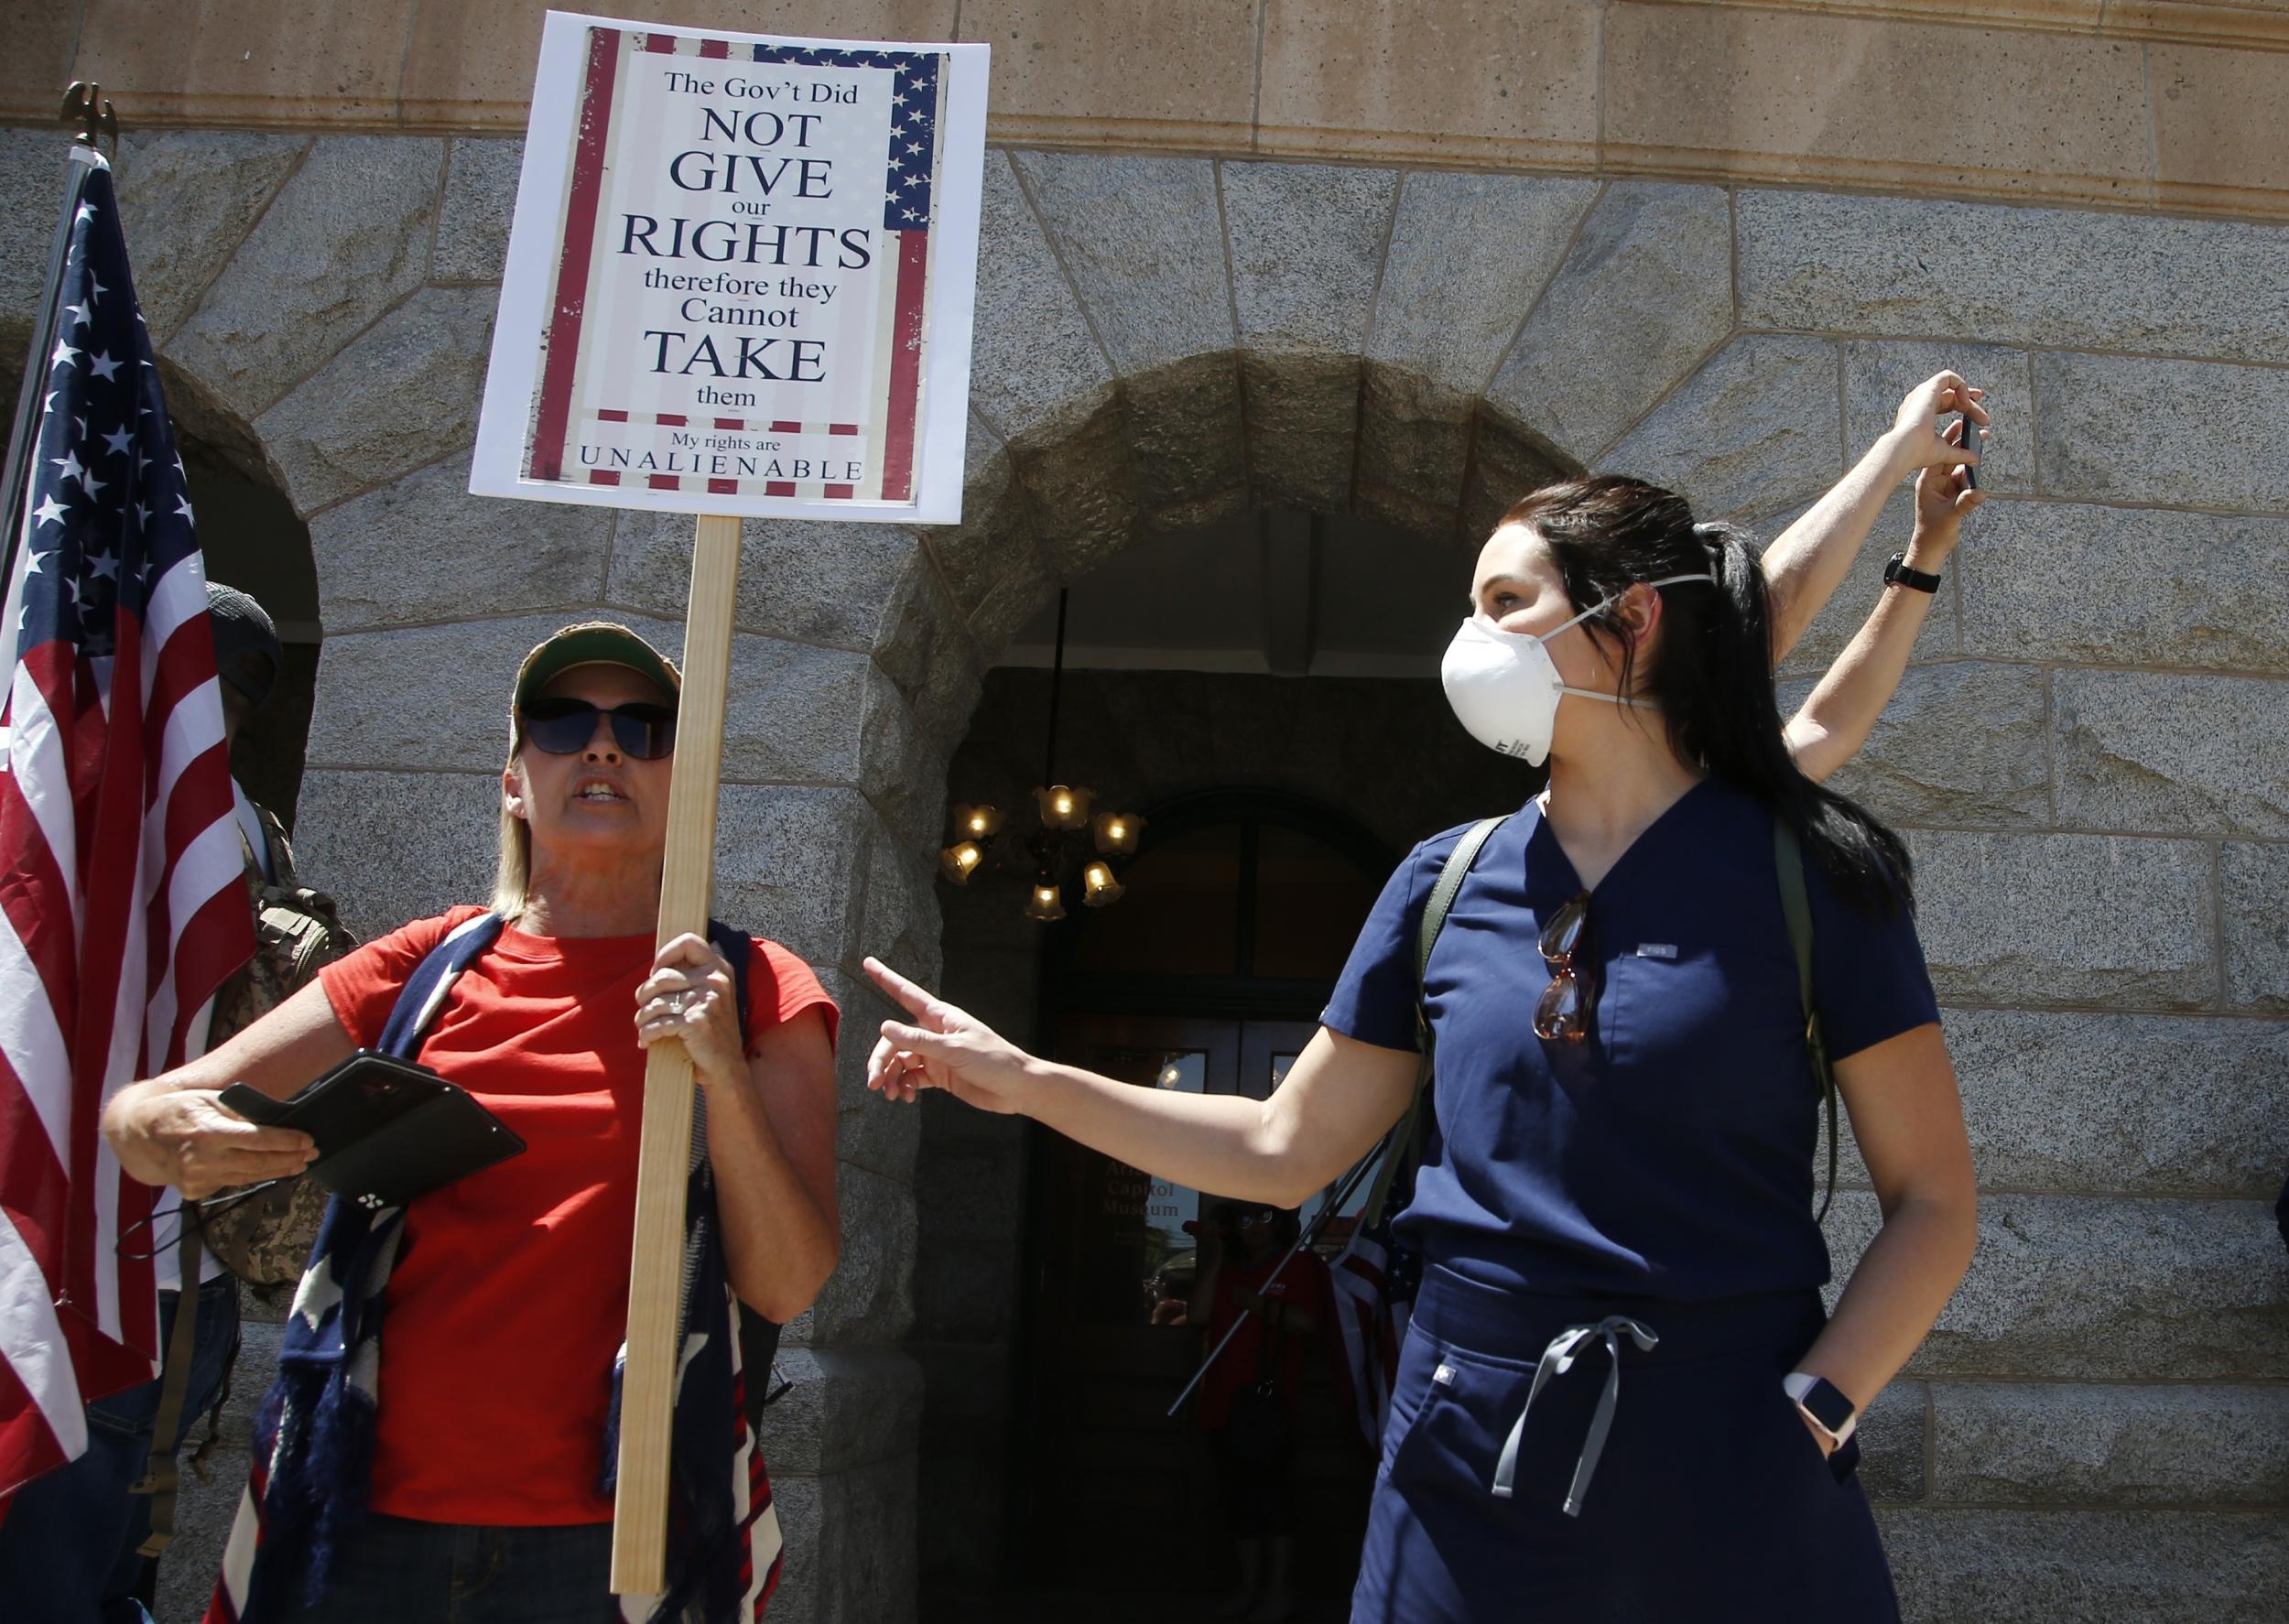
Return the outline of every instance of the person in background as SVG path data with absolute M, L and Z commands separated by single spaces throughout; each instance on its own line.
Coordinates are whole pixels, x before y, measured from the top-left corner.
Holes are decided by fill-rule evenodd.
M 171 1541 L 179 1452 L 198 1415 L 210 1416 L 209 1442 L 237 1350 L 240 1325 L 239 1278 L 277 1281 L 298 1278 L 323 1207 L 323 1192 L 297 1180 L 208 1219 L 168 1188 L 148 1230 L 160 1292 L 161 1373 L 152 1380 L 87 1405 L 89 1448 L 77 1460 L 26 1486 L 0 1524 L 0 1613 L 62 1624 L 145 1624 L 156 1588 L 156 1563 Z M 233 781 L 257 950 L 216 995 L 206 1044 L 210 1050 L 253 1023 L 313 977 L 319 965 L 353 947 L 328 898 L 298 886 L 284 828 L 273 815 L 252 801 L 235 777 Z M 211 581 L 207 587 L 227 751 L 274 693 L 283 665 L 281 644 L 267 612 L 245 592 Z M 184 1259 L 197 1259 L 190 1319 L 182 1319 Z
M 1203 1351 L 1218 1355 L 1203 1380 L 1196 1408 L 1196 1423 L 1207 1437 L 1219 1484 L 1224 1525 L 1233 1537 L 1240 1571 L 1240 1586 L 1221 1609 L 1221 1615 L 1275 1624 L 1291 1617 L 1298 1602 L 1292 1574 L 1296 1529 L 1296 1447 L 1306 1347 L 1332 1319 L 1332 1294 L 1325 1263 L 1308 1249 L 1289 1254 L 1299 1232 L 1296 1212 L 1264 1203 L 1223 1202 L 1213 1208 L 1207 1222 L 1187 1226 L 1199 1239 L 1199 1261 L 1186 1323 L 1204 1325 Z
M 212 1049 L 249 1026 L 314 980 L 320 969 L 357 946 L 329 895 L 301 885 L 287 829 L 271 809 L 253 800 L 234 772 L 233 791 L 257 937 L 256 956 L 218 993 L 208 1047 Z M 198 1207 L 199 1240 L 205 1250 L 274 1310 L 283 1310 L 310 1253 L 329 1194 L 313 1179 L 279 1180 L 244 1195 L 230 1191 Z M 255 599 L 233 588 L 211 583 L 209 596 L 217 648 L 227 747 L 234 746 L 268 700 L 283 666 L 283 651 L 270 618 Z

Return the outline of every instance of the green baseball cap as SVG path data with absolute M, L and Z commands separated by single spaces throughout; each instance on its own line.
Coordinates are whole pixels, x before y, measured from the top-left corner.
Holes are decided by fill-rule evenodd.
M 650 644 L 628 627 L 610 622 L 595 621 L 568 625 L 533 648 L 520 666 L 512 694 L 512 726 L 516 709 L 537 697 L 555 677 L 574 667 L 594 664 L 616 665 L 635 672 L 672 698 L 680 693 L 680 677 L 677 667 Z

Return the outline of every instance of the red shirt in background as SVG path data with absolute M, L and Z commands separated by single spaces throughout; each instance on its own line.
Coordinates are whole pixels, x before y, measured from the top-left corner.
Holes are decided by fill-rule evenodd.
M 509 927 L 458 980 L 417 1057 L 472 1095 L 526 1142 L 526 1152 L 422 1197 L 407 1208 L 402 1242 L 386 1290 L 370 1508 L 384 1514 L 439 1522 L 530 1526 L 609 1521 L 613 1503 L 597 1490 L 612 1365 L 625 1331 L 645 1055 L 635 1036 L 635 991 L 655 960 L 654 937 L 541 937 Z M 463 906 L 381 937 L 320 972 L 341 1025 L 362 1046 L 375 1043 L 406 977 L 450 930 L 483 910 Z M 748 970 L 748 1039 L 818 1007 L 833 1034 L 838 1012 L 809 968 L 778 945 L 755 941 Z
M 1214 1350 L 1237 1319 L 1241 1326 L 1202 1380 L 1196 1413 L 1197 1424 L 1205 1431 L 1225 1427 L 1232 1397 L 1242 1388 L 1255 1385 L 1268 1372 L 1293 1415 L 1300 1403 L 1305 1347 L 1331 1327 L 1333 1308 L 1332 1290 L 1326 1263 L 1307 1248 L 1280 1268 L 1284 1247 L 1263 1264 L 1249 1268 L 1229 1250 L 1222 1264 L 1207 1331 L 1206 1348 Z M 1316 1323 L 1310 1333 L 1268 1327 L 1260 1313 L 1243 1314 L 1233 1294 L 1242 1288 L 1261 1294 L 1268 1304 L 1287 1303 Z M 1267 1337 L 1277 1346 L 1267 1367 Z

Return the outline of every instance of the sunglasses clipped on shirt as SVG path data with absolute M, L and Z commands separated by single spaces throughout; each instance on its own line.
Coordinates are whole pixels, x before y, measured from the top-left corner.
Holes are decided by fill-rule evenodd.
M 1598 991 L 1595 954 L 1590 942 L 1589 896 L 1587 891 L 1560 907 L 1546 923 L 1538 940 L 1539 950 L 1553 978 L 1538 1001 L 1533 1029 L 1544 1040 L 1579 1044 L 1587 1039 Z
M 518 712 L 528 742 L 545 752 L 559 755 L 579 754 L 593 738 L 599 714 L 610 718 L 612 735 L 620 752 L 632 759 L 650 761 L 665 758 L 673 752 L 678 714 L 673 707 L 651 702 L 631 702 L 606 710 L 587 700 L 567 698 L 542 698 L 525 704 Z

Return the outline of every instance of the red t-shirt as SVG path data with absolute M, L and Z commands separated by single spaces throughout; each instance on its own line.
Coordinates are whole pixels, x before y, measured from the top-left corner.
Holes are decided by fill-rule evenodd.
M 1202 1380 L 1196 1413 L 1197 1425 L 1207 1431 L 1226 1426 L 1232 1397 L 1243 1387 L 1253 1386 L 1268 1373 L 1293 1414 L 1299 1404 L 1306 1345 L 1330 1327 L 1332 1309 L 1332 1290 L 1326 1264 L 1308 1248 L 1299 1252 L 1272 1279 L 1285 1248 L 1261 1265 L 1248 1268 L 1229 1251 L 1219 1275 L 1217 1294 L 1207 1329 L 1205 1347 L 1212 1351 L 1238 1319 L 1241 1326 Z M 1242 1314 L 1234 1294 L 1239 1287 L 1257 1292 L 1270 1303 L 1286 1303 L 1316 1322 L 1314 1330 L 1306 1334 L 1291 1326 L 1275 1332 L 1266 1327 L 1262 1314 Z M 1266 1337 L 1271 1337 L 1278 1351 L 1267 1367 Z
M 370 1506 L 377 1512 L 440 1523 L 564 1525 L 610 1521 L 613 1501 L 597 1490 L 612 1365 L 625 1331 L 645 1056 L 635 1036 L 635 991 L 654 960 L 654 937 L 548 938 L 509 928 L 460 976 L 417 1057 L 472 1095 L 526 1142 L 526 1152 L 422 1197 L 407 1209 L 402 1244 L 387 1286 Z M 406 977 L 446 933 L 483 910 L 461 907 L 406 926 L 322 969 L 321 980 L 343 1029 L 362 1046 L 375 1043 Z M 756 940 L 749 966 L 749 1039 L 816 1006 L 824 1012 L 831 1041 L 838 1012 L 810 969 L 782 947 Z

